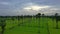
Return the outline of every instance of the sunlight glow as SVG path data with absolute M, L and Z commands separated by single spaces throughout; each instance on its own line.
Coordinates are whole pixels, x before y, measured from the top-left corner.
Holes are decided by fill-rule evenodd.
M 49 8 L 51 6 L 27 6 L 29 7 L 25 7 L 22 9 L 29 10 L 36 10 L 36 11 L 40 10 L 44 8 Z

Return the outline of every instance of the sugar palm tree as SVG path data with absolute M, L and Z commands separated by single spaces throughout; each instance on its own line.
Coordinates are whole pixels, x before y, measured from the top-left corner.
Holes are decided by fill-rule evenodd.
M 42 14 L 42 17 L 44 17 L 44 14 Z
M 1 19 L 0 24 L 2 30 L 1 33 L 2 34 L 4 33 L 5 27 L 6 26 L 5 19 Z
M 40 34 L 40 21 L 41 13 L 37 13 L 39 14 L 36 14 L 36 16 L 39 20 L 38 27 L 39 25 L 38 30 L 38 34 Z
M 58 29 L 58 13 L 55 14 L 56 24 L 56 29 Z
M 35 15 L 37 16 L 35 17 L 40 17 L 41 15 L 41 13 L 39 13 Z

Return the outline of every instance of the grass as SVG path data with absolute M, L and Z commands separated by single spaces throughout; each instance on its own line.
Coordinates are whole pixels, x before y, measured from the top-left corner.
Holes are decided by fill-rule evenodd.
M 40 20 L 38 17 L 37 19 L 33 17 L 32 18 L 28 18 L 20 19 L 19 21 L 16 19 L 14 19 L 14 21 L 10 18 L 9 17 L 6 21 L 6 25 L 5 29 L 6 29 L 4 33 L 5 34 L 48 34 L 48 31 L 49 29 L 50 34 L 60 34 L 60 29 L 56 29 L 56 24 L 55 19 L 53 22 L 52 19 L 48 18 L 42 18 L 41 16 Z M 59 22 L 59 28 L 60 26 L 60 20 Z M 48 30 L 46 29 L 48 28 Z M 9 19 L 9 20 L 8 21 L 8 19 Z M 23 21 L 22 22 L 22 20 L 23 20 Z M 39 23 L 40 23 L 40 24 L 39 25 Z M 47 26 L 47 24 L 48 24 L 48 25 Z M 0 30 L 1 30 L 1 29 L 0 28 Z M 39 32 L 41 33 L 38 33 Z

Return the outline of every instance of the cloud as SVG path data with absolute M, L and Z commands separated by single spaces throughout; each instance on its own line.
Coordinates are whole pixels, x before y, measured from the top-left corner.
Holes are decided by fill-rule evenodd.
M 60 13 L 60 3 L 59 5 L 60 1 L 58 0 L 0 0 L 0 15 L 26 15 L 24 14 L 28 15 L 32 15 L 36 14 L 40 12 L 40 13 L 49 14 L 49 15 L 52 14 L 57 13 L 55 12 Z
M 51 6 L 41 6 L 35 5 L 37 6 L 33 5 L 32 6 L 28 6 L 23 8 L 23 9 L 28 10 L 34 10 L 38 11 L 44 8 L 49 8 Z
M 11 3 L 7 2 L 0 2 L 0 4 L 5 5 L 9 5 Z
M 48 8 L 52 6 L 45 5 L 41 5 L 34 3 L 30 2 L 32 3 L 28 3 L 24 4 L 22 8 L 28 10 L 28 9 L 31 10 L 29 9 L 35 10 L 39 10 L 44 8 Z
M 25 3 L 27 4 L 23 4 L 22 7 L 18 7 L 15 11 L 16 13 L 18 10 L 18 14 L 21 15 L 34 15 L 38 13 L 43 13 L 47 15 L 51 15 L 55 13 L 60 11 L 60 9 L 55 7 L 56 6 L 45 5 L 41 5 L 34 3 Z

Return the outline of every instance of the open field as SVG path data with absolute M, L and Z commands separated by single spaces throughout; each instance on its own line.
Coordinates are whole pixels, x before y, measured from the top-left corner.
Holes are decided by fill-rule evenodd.
M 44 17 L 38 18 L 33 17 L 31 18 L 20 18 L 18 21 L 18 17 L 16 20 L 16 17 L 13 21 L 11 18 L 7 18 L 6 21 L 6 25 L 4 34 L 60 34 L 60 29 L 56 29 L 56 21 L 54 19 L 52 22 L 52 19 Z M 58 23 L 58 27 L 60 28 L 60 20 Z M 0 30 L 1 32 L 1 27 Z M 1 18 L 0 17 L 0 19 L 1 19 Z

